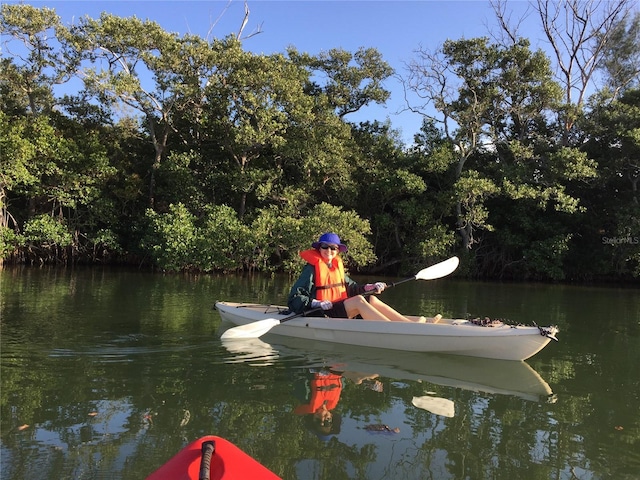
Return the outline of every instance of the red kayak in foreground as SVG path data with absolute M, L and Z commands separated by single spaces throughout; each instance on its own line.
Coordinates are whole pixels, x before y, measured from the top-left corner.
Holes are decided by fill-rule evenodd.
M 191 443 L 185 447 L 160 468 L 147 477 L 147 480 L 243 480 L 249 479 L 256 480 L 282 480 L 281 478 L 227 440 L 213 435 L 203 437 Z

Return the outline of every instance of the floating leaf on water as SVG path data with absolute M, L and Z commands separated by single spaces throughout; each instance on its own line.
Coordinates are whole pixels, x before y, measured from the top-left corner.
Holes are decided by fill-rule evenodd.
M 621 426 L 620 426 L 616 426 L 615 429 L 619 431 L 621 431 L 625 428 Z
M 98 414 L 98 412 L 90 412 L 88 415 L 88 416 L 93 417 L 97 416 Z
M 180 427 L 184 427 L 185 426 L 189 423 L 190 419 L 190 414 L 189 410 L 185 410 L 184 413 L 182 421 L 180 423 Z

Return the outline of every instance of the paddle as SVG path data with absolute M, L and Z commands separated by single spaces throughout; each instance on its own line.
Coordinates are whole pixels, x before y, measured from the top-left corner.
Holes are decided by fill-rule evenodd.
M 321 310 L 321 308 L 317 307 L 306 311 L 278 319 L 274 318 L 270 318 L 231 328 L 225 331 L 220 337 L 222 340 L 229 339 L 236 339 L 257 338 L 265 334 L 272 328 L 282 323 L 299 317 L 306 316 L 307 314 Z
M 231 328 L 227 330 L 221 335 L 221 339 L 246 338 L 256 338 L 265 334 L 274 327 L 285 322 L 308 314 L 320 310 L 320 308 L 316 308 L 279 319 L 275 318 L 270 318 Z M 409 281 L 418 280 L 430 280 L 444 277 L 454 272 L 458 266 L 459 262 L 458 257 L 452 257 L 447 260 L 423 269 L 414 276 L 397 282 L 385 285 L 387 288 L 396 286 Z

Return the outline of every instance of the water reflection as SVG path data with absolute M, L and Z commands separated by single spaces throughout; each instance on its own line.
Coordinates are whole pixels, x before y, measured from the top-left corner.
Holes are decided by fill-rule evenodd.
M 435 414 L 450 418 L 454 417 L 455 413 L 455 405 L 453 401 L 445 398 L 435 396 L 430 394 L 431 395 L 417 396 L 413 397 L 412 404 L 417 407 Z
M 246 363 L 252 366 L 268 366 L 273 365 L 276 360 L 280 357 L 279 351 L 269 344 L 257 338 L 249 339 L 227 340 L 221 340 L 222 344 L 231 355 L 223 358 L 223 362 L 231 364 L 238 363 Z
M 483 437 L 486 419 L 493 418 L 509 405 L 526 410 L 525 404 L 543 403 L 555 398 L 548 383 L 527 363 L 466 357 L 383 350 L 288 338 L 285 345 L 277 335 L 270 335 L 259 339 L 221 341 L 227 353 L 225 361 L 235 365 L 281 368 L 290 377 L 291 397 L 296 399 L 289 418 L 308 434 L 300 438 L 301 445 L 308 445 L 309 436 L 324 443 L 328 457 L 315 452 L 313 445 L 301 448 L 295 470 L 297 479 L 330 478 L 322 473 L 333 460 L 342 465 L 335 473 L 354 472 L 360 468 L 369 472 L 361 478 L 425 478 L 402 466 L 414 455 L 430 454 L 432 444 L 442 445 L 442 458 L 421 459 L 434 471 L 443 467 L 459 448 L 453 443 L 444 448 L 452 430 L 460 434 Z M 385 475 L 377 477 L 372 473 L 384 468 L 389 469 Z M 390 448 L 397 449 L 397 453 L 388 453 Z
M 564 328 L 560 344 L 525 363 L 366 349 L 268 335 L 249 344 L 222 345 L 216 332 L 221 319 L 211 308 L 215 299 L 269 301 L 280 302 L 290 288 L 290 278 L 262 279 L 233 276 L 192 278 L 134 273 L 110 275 L 81 271 L 59 272 L 31 269 L 21 275 L 0 275 L 1 461 L 0 479 L 46 478 L 78 480 L 102 478 L 141 479 L 159 467 L 191 440 L 213 433 L 228 438 L 286 480 L 357 478 L 367 479 L 542 478 L 636 478 L 640 463 L 637 451 L 640 333 L 638 292 L 545 286 L 430 282 L 427 288 L 418 282 L 389 293 L 402 311 L 422 311 L 421 301 L 449 316 L 471 312 L 516 319 L 526 323 L 544 318 Z M 295 409 L 311 402 L 296 394 L 296 381 L 308 382 L 317 371 L 329 370 L 342 376 L 342 390 L 331 412 L 340 416 L 340 431 L 323 443 Z M 554 398 L 549 383 L 560 399 L 555 403 L 545 401 Z M 358 383 L 361 373 L 371 377 Z
M 304 417 L 306 427 L 324 441 L 328 441 L 332 435 L 340 434 L 341 422 L 341 415 L 333 411 L 338 404 L 344 384 L 343 372 L 327 368 L 310 369 L 294 381 L 294 393 L 296 398 L 300 403 L 294 408 L 294 414 Z
M 307 356 L 309 368 L 320 366 L 338 371 L 359 372 L 363 375 L 375 375 L 396 380 L 407 380 L 425 382 L 477 392 L 496 394 L 513 395 L 529 401 L 549 400 L 554 398 L 549 384 L 532 368 L 524 362 L 487 359 L 449 355 L 429 354 L 413 352 L 391 351 L 362 347 L 349 347 L 337 344 L 300 339 L 287 338 L 287 344 L 268 343 L 260 339 L 225 340 L 221 343 L 231 355 L 225 360 L 231 363 L 245 362 L 253 366 L 272 365 L 277 359 Z

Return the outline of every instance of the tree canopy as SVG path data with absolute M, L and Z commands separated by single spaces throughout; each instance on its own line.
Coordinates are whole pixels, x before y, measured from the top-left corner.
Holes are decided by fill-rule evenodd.
M 3 4 L 0 11 L 0 27 L 5 40 L 0 75 L 0 257 L 7 263 L 132 263 L 172 271 L 296 271 L 302 264 L 296 253 L 324 231 L 336 231 L 351 245 L 347 262 L 351 270 L 403 274 L 454 253 L 464 256 L 466 274 L 473 277 L 548 280 L 637 280 L 640 276 L 639 137 L 638 14 L 631 15 L 627 0 L 619 0 L 599 22 L 593 9 L 572 20 L 583 36 L 573 38 L 581 49 L 597 45 L 583 70 L 604 80 L 587 102 L 581 88 L 578 102 L 566 91 L 575 87 L 569 67 L 563 68 L 565 84 L 555 76 L 559 59 L 535 50 L 508 25 L 503 2 L 495 2 L 496 13 L 508 35 L 499 41 L 486 38 L 451 40 L 432 50 L 420 48 L 405 72 L 395 72 L 375 49 L 363 47 L 354 52 L 335 48 L 316 53 L 300 52 L 291 46 L 286 52 L 268 55 L 246 51 L 240 35 L 210 39 L 168 32 L 155 22 L 106 14 L 64 26 L 53 9 Z M 348 121 L 349 114 L 390 97 L 384 82 L 395 74 L 425 104 L 409 106 L 425 120 L 412 145 L 405 145 L 390 123 Z M 543 28 L 553 45 L 562 45 L 549 2 L 537 2 Z

